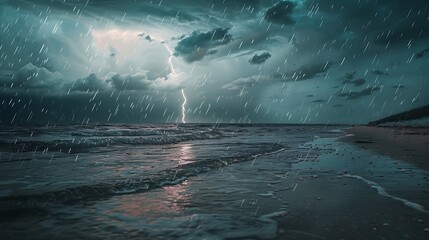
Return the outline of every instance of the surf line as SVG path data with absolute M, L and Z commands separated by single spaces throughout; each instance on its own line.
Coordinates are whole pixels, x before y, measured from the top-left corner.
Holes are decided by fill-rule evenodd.
M 425 213 L 429 213 L 424 207 L 417 203 L 415 203 L 406 199 L 390 195 L 382 186 L 375 182 L 364 178 L 360 176 L 356 175 L 345 174 L 344 176 L 350 178 L 354 178 L 362 181 L 369 185 L 372 188 L 376 189 L 378 194 L 381 196 L 387 197 L 400 202 L 404 204 L 406 206 L 414 209 L 415 210 Z

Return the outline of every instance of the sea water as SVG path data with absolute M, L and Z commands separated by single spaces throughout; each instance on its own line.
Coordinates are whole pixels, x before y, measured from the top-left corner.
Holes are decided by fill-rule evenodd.
M 345 135 L 340 126 L 262 125 L 220 125 L 186 124 L 182 125 L 96 125 L 88 126 L 74 125 L 1 127 L 0 135 L 0 234 L 7 239 L 251 239 L 282 238 L 282 234 L 295 239 L 324 239 L 342 235 L 326 228 L 311 230 L 306 225 L 298 224 L 300 217 L 312 220 L 325 214 L 318 213 L 330 207 L 329 196 L 339 207 L 344 198 L 358 199 L 354 194 L 363 194 L 350 188 L 336 189 L 339 185 L 350 183 L 360 187 L 375 182 L 367 179 L 357 164 L 350 164 L 341 160 L 333 164 L 330 160 L 340 151 L 349 151 L 345 146 L 325 143 Z M 368 191 L 369 199 L 388 201 L 374 191 Z M 407 215 L 415 210 L 405 207 Z M 424 227 L 419 227 L 420 234 L 425 235 Z M 344 173 L 344 163 L 349 172 Z M 336 178 L 345 178 L 340 183 Z

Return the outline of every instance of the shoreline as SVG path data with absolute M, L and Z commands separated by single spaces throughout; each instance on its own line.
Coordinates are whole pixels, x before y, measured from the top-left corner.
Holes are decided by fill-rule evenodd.
M 377 154 L 387 155 L 395 159 L 411 163 L 422 169 L 429 170 L 429 162 L 427 159 L 429 155 L 429 127 L 385 127 L 363 126 L 356 126 L 344 130 L 350 135 L 340 139 L 340 141 L 346 142 L 374 152 Z

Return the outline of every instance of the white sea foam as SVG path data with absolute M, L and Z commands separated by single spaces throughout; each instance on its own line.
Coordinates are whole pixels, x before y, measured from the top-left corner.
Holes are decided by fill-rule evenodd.
M 424 207 L 419 204 L 413 202 L 409 200 L 391 195 L 385 190 L 382 186 L 375 182 L 364 178 L 360 176 L 356 175 L 345 174 L 344 176 L 346 177 L 358 179 L 365 182 L 367 184 L 372 188 L 376 189 L 378 194 L 381 196 L 387 197 L 392 199 L 396 201 L 402 202 L 405 206 L 409 207 L 421 212 L 425 213 L 429 213 L 429 211 L 425 210 Z
M 182 178 L 178 178 L 174 180 L 161 181 L 163 182 L 159 183 L 159 186 L 163 187 L 161 186 L 175 185 L 180 183 L 186 180 L 186 177 L 180 177 Z
M 168 238 L 174 236 L 175 239 L 205 239 L 216 240 L 242 238 L 256 238 L 269 239 L 277 237 L 277 222 L 271 218 L 283 216 L 287 213 L 284 210 L 263 215 L 259 217 L 255 216 L 244 216 L 224 214 L 196 214 L 184 217 L 172 219 L 161 219 L 153 224 L 144 226 L 151 229 L 151 233 L 150 237 L 156 237 L 160 236 Z

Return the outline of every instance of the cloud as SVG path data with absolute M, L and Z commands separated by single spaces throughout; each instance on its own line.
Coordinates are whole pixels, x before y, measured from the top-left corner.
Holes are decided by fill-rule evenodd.
M 376 100 L 373 109 L 356 101 L 344 101 L 353 105 L 338 109 L 338 114 L 355 121 L 354 117 L 359 120 L 395 110 L 403 100 L 402 108 L 408 107 L 415 94 L 429 84 L 424 80 L 429 68 L 422 67 L 427 58 L 429 51 L 426 43 L 428 32 L 426 27 L 429 10 L 425 1 L 402 1 L 380 0 L 376 1 L 310 0 L 269 1 L 257 0 L 185 0 L 141 1 L 129 0 L 117 1 L 95 0 L 85 1 L 71 0 L 63 1 L 41 0 L 34 4 L 34 0 L 2 0 L 0 17 L 5 26 L 0 37 L 1 52 L 7 57 L 0 61 L 0 87 L 7 88 L 9 93 L 30 94 L 39 89 L 41 94 L 47 89 L 62 95 L 68 90 L 76 92 L 66 96 L 71 98 L 83 95 L 79 93 L 100 91 L 100 95 L 110 96 L 111 90 L 120 91 L 122 100 L 113 98 L 113 106 L 126 103 L 128 96 L 157 94 L 159 89 L 179 89 L 183 87 L 190 96 L 189 107 L 212 103 L 209 115 L 214 121 L 226 112 L 222 121 L 237 120 L 252 110 L 249 104 L 243 111 L 231 111 L 228 99 L 218 112 L 214 111 L 214 100 L 236 93 L 252 93 L 232 103 L 240 110 L 244 102 L 262 103 L 261 112 L 269 112 L 265 120 L 276 121 L 273 113 L 293 113 L 294 106 L 317 107 L 313 100 L 328 100 L 332 93 L 337 98 L 330 105 L 349 99 L 357 98 L 362 95 L 362 100 L 370 99 L 379 93 L 364 98 L 365 90 L 371 79 L 377 82 L 387 80 L 386 73 L 392 81 Z M 48 81 L 53 88 L 41 87 L 48 85 L 35 78 L 25 81 L 20 89 L 15 74 L 28 63 L 47 69 Z M 377 109 L 395 90 L 391 86 L 404 84 L 407 88 L 399 90 L 396 101 L 387 101 L 384 111 Z M 178 75 L 170 75 L 169 52 L 159 39 L 164 39 L 178 58 L 171 59 Z M 177 91 L 171 91 L 173 98 L 164 100 L 172 112 L 179 113 Z M 288 98 L 287 105 L 277 107 L 270 101 L 264 101 L 273 94 Z M 398 63 L 410 58 L 414 52 L 415 67 Z M 337 117 L 327 113 L 318 115 L 318 122 Z M 337 97 L 343 86 L 342 81 L 347 81 L 347 94 Z M 360 113 L 356 116 L 345 114 L 351 107 Z M 163 105 L 156 104 L 154 110 L 164 111 Z M 218 33 L 214 29 L 224 31 L 225 39 Z M 264 60 L 265 51 L 273 55 Z M 325 66 L 326 60 L 333 60 L 334 66 L 329 63 Z M 298 121 L 295 112 L 292 121 Z M 424 95 L 420 94 L 420 99 L 427 100 Z M 259 118 L 248 117 L 252 122 Z M 368 70 L 368 75 L 362 74 Z
M 345 81 L 349 81 L 353 79 L 355 77 L 356 73 L 356 71 L 352 71 L 354 72 L 346 73 L 345 75 L 342 79 Z
M 54 90 L 58 88 L 63 84 L 63 76 L 58 72 L 50 72 L 47 68 L 43 67 L 38 67 L 32 64 L 33 63 L 28 63 L 16 71 L 0 71 L 0 81 L 4 88 L 10 88 L 24 90 Z
M 245 11 L 242 10 L 245 9 L 250 9 L 251 12 L 252 10 L 256 13 L 260 6 L 263 1 L 261 0 L 236 0 L 232 1 L 224 0 L 209 0 L 210 4 L 212 8 L 216 11 L 223 12 L 221 13 L 228 12 L 234 15 L 231 17 L 241 17 L 241 15 L 237 14 L 237 12 L 241 12 L 245 15 Z M 195 1 L 199 3 L 205 1 L 199 0 Z
M 107 91 L 112 89 L 120 91 L 139 91 L 151 89 L 156 87 L 155 80 L 148 80 L 146 72 L 138 72 L 140 73 L 131 74 L 109 73 L 106 77 L 102 78 L 98 77 L 95 73 L 91 73 L 91 74 L 84 78 L 78 79 L 71 85 L 70 91 L 75 92 L 92 92 L 101 91 L 99 92 Z
M 371 94 L 380 89 L 379 87 L 373 87 L 371 88 L 366 88 L 360 91 L 351 91 L 347 93 L 345 92 L 338 93 L 337 96 L 341 97 L 345 97 L 347 99 L 357 99 L 362 97 L 371 95 Z
M 98 92 L 105 92 L 113 89 L 120 91 L 134 91 L 157 90 L 177 90 L 185 87 L 185 82 L 190 80 L 190 76 L 184 73 L 173 75 L 171 74 L 165 77 L 158 77 L 152 80 L 147 79 L 147 72 L 143 71 L 133 74 L 129 74 L 111 73 L 104 77 L 100 77 L 96 74 L 92 73 L 85 77 L 70 81 L 70 79 L 65 79 L 64 76 L 57 72 L 52 72 L 43 67 L 38 67 L 30 63 L 21 68 L 17 71 L 5 70 L 0 70 L 0 88 L 9 89 L 9 90 L 30 92 L 33 94 L 42 94 L 48 92 L 54 94 L 62 94 L 68 92 L 85 92 L 89 93 Z
M 388 75 L 388 73 L 381 70 L 374 70 L 370 72 L 373 73 L 371 74 L 382 76 Z
M 151 82 L 152 81 L 147 80 L 147 77 L 145 73 L 127 74 L 122 74 L 116 73 L 108 79 L 105 81 L 111 84 L 114 89 L 122 91 L 128 90 L 132 91 L 139 90 L 146 90 L 150 88 Z
M 271 54 L 269 52 L 265 52 L 260 54 L 258 54 L 260 55 L 256 54 L 251 58 L 249 59 L 249 63 L 252 64 L 261 64 L 263 63 L 271 57 Z
M 211 31 L 206 32 L 194 31 L 190 35 L 186 36 L 182 36 L 181 40 L 180 40 L 175 48 L 175 54 L 181 56 L 185 61 L 189 63 L 200 60 L 205 56 L 213 53 L 214 48 L 223 45 L 227 44 L 233 40 L 232 35 L 228 33 L 229 29 L 225 28 L 218 28 Z
M 154 18 L 165 19 L 173 19 L 179 22 L 187 22 L 200 19 L 197 16 L 193 15 L 191 11 L 186 11 L 190 6 L 190 4 L 184 3 L 178 3 L 174 0 L 164 0 L 162 4 L 155 3 L 144 1 L 127 0 L 117 1 L 93 0 L 83 2 L 79 0 L 62 1 L 44 0 L 38 0 L 36 6 L 32 0 L 23 0 L 19 1 L 11 0 L 6 0 L 9 4 L 25 9 L 34 9 L 38 7 L 41 9 L 46 9 L 46 7 L 61 12 L 73 12 L 80 9 L 81 15 L 86 17 L 101 16 L 106 19 L 114 20 L 115 19 L 123 19 L 119 23 L 125 22 L 126 24 L 129 20 L 141 22 L 142 15 L 149 15 Z
M 323 76 L 327 71 L 327 70 L 334 64 L 328 61 L 325 63 L 316 63 L 302 66 L 302 67 L 294 71 L 287 74 L 286 74 L 288 78 L 290 78 L 295 81 L 299 81 L 312 79 L 319 76 Z
M 154 80 L 151 80 L 151 88 L 156 90 L 171 91 L 176 91 L 186 87 L 192 80 L 192 76 L 184 72 L 180 72 L 182 73 L 174 74 L 170 74 L 166 77 L 159 77 Z
M 102 91 L 106 90 L 110 88 L 108 84 L 109 83 L 104 80 L 100 79 L 95 73 L 93 73 L 88 76 L 84 78 L 80 79 L 78 79 L 75 81 L 70 89 L 71 91 L 84 92 L 89 92 Z
M 148 41 L 148 42 L 152 42 L 153 40 L 149 34 L 146 34 L 142 32 L 143 33 L 139 33 L 137 36 L 142 38 Z
M 415 13 L 409 17 L 405 17 L 397 22 L 389 22 L 392 26 L 385 26 L 389 28 L 384 31 L 379 33 L 375 38 L 375 42 L 383 45 L 388 44 L 395 44 L 408 43 L 411 39 L 415 40 L 424 39 L 429 36 L 429 31 L 427 31 L 427 16 L 424 16 L 424 14 L 415 14 Z M 408 11 L 401 10 L 402 14 Z
M 425 49 L 415 54 L 415 57 L 416 59 L 424 57 L 425 55 L 429 53 L 429 48 L 427 49 Z
M 428 6 L 426 1 L 393 1 L 389 0 L 367 1 L 349 1 L 333 0 L 329 1 L 323 0 L 313 0 L 311 1 L 305 1 L 304 4 L 309 11 L 313 11 L 313 9 L 317 9 L 317 15 L 323 17 L 324 25 L 332 29 L 337 29 L 337 32 L 330 32 L 333 37 L 344 36 L 346 32 L 348 37 L 365 39 L 374 43 L 384 46 L 388 45 L 392 47 L 397 44 L 408 44 L 411 39 L 413 43 L 417 40 L 424 39 L 429 37 L 429 31 L 427 31 Z M 367 44 L 363 44 L 364 49 Z
M 251 88 L 257 85 L 262 82 L 268 84 L 278 82 L 285 82 L 298 81 L 309 80 L 315 78 L 324 74 L 329 68 L 332 64 L 328 62 L 324 63 L 317 63 L 303 66 L 296 70 L 281 74 L 280 73 L 276 73 L 269 75 L 253 75 L 248 77 L 240 78 L 236 79 L 229 83 L 222 86 L 222 90 L 223 89 L 231 91 L 235 91 L 239 90 L 243 92 L 243 89 L 247 88 Z
M 295 24 L 295 20 L 292 17 L 292 15 L 296 6 L 296 3 L 289 1 L 280 1 L 275 5 L 267 10 L 265 14 L 265 19 L 270 22 L 272 22 L 278 24 L 291 25 Z
M 358 78 L 360 79 L 348 80 L 343 81 L 343 83 L 349 83 L 354 85 L 355 86 L 360 86 L 366 83 L 366 80 L 362 78 Z
M 223 85 L 222 88 L 223 89 L 231 91 L 235 91 L 239 90 L 243 91 L 245 87 L 246 88 L 250 88 L 253 87 L 261 82 L 269 83 L 275 80 L 275 78 L 267 76 L 255 75 L 247 77 L 241 78 L 235 80 L 230 83 Z
M 187 73 L 171 74 L 165 77 L 158 77 L 155 79 L 148 79 L 147 72 L 143 71 L 135 74 L 122 74 L 116 73 L 107 78 L 104 82 L 110 83 L 112 87 L 116 90 L 123 91 L 139 91 L 154 90 L 175 91 L 185 87 L 186 81 L 190 81 L 190 77 Z
M 151 37 L 149 36 L 151 35 L 147 35 L 145 38 L 145 40 L 150 41 L 148 42 L 152 42 L 153 41 Z

